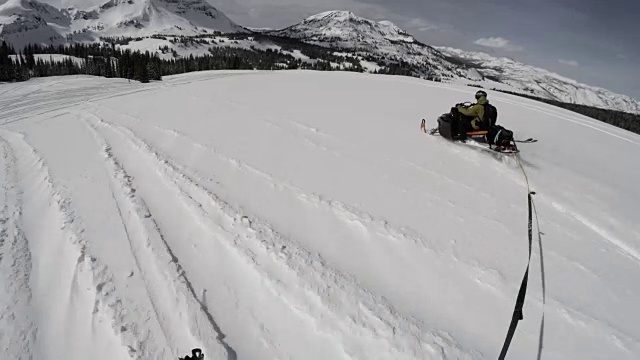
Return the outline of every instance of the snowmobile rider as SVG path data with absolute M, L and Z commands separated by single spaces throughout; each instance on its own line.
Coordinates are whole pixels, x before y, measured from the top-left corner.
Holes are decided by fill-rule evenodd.
M 478 90 L 475 95 L 477 102 L 466 107 L 465 104 L 457 104 L 456 107 L 459 114 L 463 115 L 462 120 L 465 120 L 466 125 L 471 125 L 469 126 L 464 126 L 470 131 L 486 130 L 486 124 L 483 124 L 483 121 L 485 113 L 485 109 L 484 105 L 489 103 L 487 99 L 487 93 L 482 90 Z M 468 119 L 464 119 L 465 116 Z

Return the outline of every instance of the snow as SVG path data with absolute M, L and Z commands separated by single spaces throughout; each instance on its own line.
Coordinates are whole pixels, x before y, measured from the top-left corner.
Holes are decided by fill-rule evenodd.
M 434 126 L 435 118 L 455 103 L 473 98 L 474 88 L 409 78 L 364 74 L 297 71 L 257 72 L 220 71 L 184 74 L 149 84 L 83 76 L 47 78 L 0 86 L 0 234 L 0 344 L 9 358 L 102 359 L 169 359 L 188 354 L 192 347 L 203 347 L 207 359 L 247 358 L 342 359 L 496 359 L 504 339 L 527 257 L 526 182 L 516 160 L 427 136 L 417 131 L 421 116 Z M 540 248 L 535 244 L 525 312 L 508 356 L 513 359 L 536 357 L 543 329 L 542 359 L 637 359 L 640 354 L 639 310 L 640 236 L 637 156 L 640 137 L 589 118 L 534 101 L 489 91 L 489 100 L 499 108 L 499 121 L 521 138 L 538 137 L 539 143 L 521 146 L 521 160 L 534 190 L 544 255 L 545 294 L 542 287 Z
M 370 72 L 374 72 L 380 70 L 381 68 L 377 63 L 369 61 L 363 60 L 361 60 L 360 63 L 363 68 L 367 71 Z
M 306 55 L 304 54 L 299 50 L 295 50 L 291 51 L 281 50 L 282 53 L 285 54 L 289 55 L 293 57 L 298 60 L 300 60 L 307 63 L 314 64 L 319 60 L 315 59 L 312 59 Z
M 469 69 L 467 72 L 467 78 L 471 80 L 477 81 L 481 81 L 484 80 L 482 75 L 479 73 L 477 69 Z

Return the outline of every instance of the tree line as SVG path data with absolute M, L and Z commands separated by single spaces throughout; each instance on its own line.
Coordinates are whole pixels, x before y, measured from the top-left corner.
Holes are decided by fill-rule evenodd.
M 87 74 L 96 76 L 124 78 L 144 82 L 159 80 L 164 76 L 203 70 L 242 69 L 270 70 L 285 69 L 306 69 L 326 71 L 339 70 L 363 72 L 364 70 L 358 61 L 341 61 L 333 55 L 308 61 L 303 61 L 287 52 L 276 49 L 258 49 L 254 47 L 247 49 L 223 46 L 210 48 L 208 54 L 193 57 L 193 55 L 181 57 L 172 49 L 167 46 L 159 48 L 161 54 L 172 53 L 170 58 L 161 57 L 156 53 L 134 51 L 115 46 L 118 44 L 127 43 L 129 39 L 118 38 L 109 44 L 94 43 L 90 44 L 77 43 L 68 45 L 46 46 L 31 44 L 18 52 L 4 41 L 0 47 L 0 82 L 24 81 L 34 77 Z M 68 56 L 63 59 L 53 59 L 54 54 Z M 348 64 L 345 66 L 336 66 L 336 64 Z
M 158 57 L 146 52 L 133 51 L 116 49 L 115 45 L 87 44 L 78 44 L 54 46 L 28 45 L 22 50 L 18 52 L 4 41 L 0 46 L 0 81 L 10 82 L 15 81 L 24 81 L 34 77 L 41 77 L 84 74 L 110 78 L 113 77 L 126 78 L 143 82 L 147 82 L 151 80 L 160 80 L 161 74 Z M 66 55 L 63 59 L 53 57 L 53 55 Z M 48 59 L 46 55 L 51 55 Z

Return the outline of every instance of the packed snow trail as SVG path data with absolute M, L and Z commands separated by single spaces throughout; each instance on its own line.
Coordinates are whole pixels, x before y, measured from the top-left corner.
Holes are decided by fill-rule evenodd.
M 496 359 L 511 317 L 527 254 L 526 182 L 514 159 L 461 146 L 418 132 L 419 118 L 435 119 L 451 105 L 473 96 L 475 90 L 402 77 L 306 72 L 205 72 L 175 76 L 149 85 L 91 77 L 64 77 L 0 85 L 0 179 L 2 183 L 0 226 L 0 342 L 12 357 L 82 359 L 89 353 L 100 359 L 173 359 L 201 346 L 209 359 L 303 358 L 308 359 Z M 635 359 L 640 355 L 640 313 L 634 304 L 640 296 L 640 226 L 635 219 L 640 208 L 639 172 L 635 166 L 640 137 L 573 113 L 504 94 L 488 94 L 500 112 L 499 122 L 520 136 L 541 139 L 539 143 L 523 146 L 520 156 L 536 196 L 544 253 L 546 302 L 543 329 L 540 249 L 535 246 L 525 312 L 509 352 L 509 358 L 534 358 L 543 340 L 542 358 Z

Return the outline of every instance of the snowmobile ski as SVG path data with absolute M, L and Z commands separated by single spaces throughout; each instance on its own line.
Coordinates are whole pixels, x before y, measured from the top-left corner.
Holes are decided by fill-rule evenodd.
M 430 129 L 426 129 L 426 123 L 425 119 L 422 119 L 420 129 L 425 133 L 429 135 L 439 135 L 438 130 L 437 128 Z
M 514 144 L 507 146 L 492 146 L 488 144 L 476 141 L 471 139 L 462 140 L 458 142 L 470 147 L 485 151 L 495 152 L 503 154 L 508 155 L 518 154 L 520 152 Z
M 514 142 L 519 143 L 535 143 L 539 141 L 537 139 L 529 138 L 525 140 L 514 140 Z

